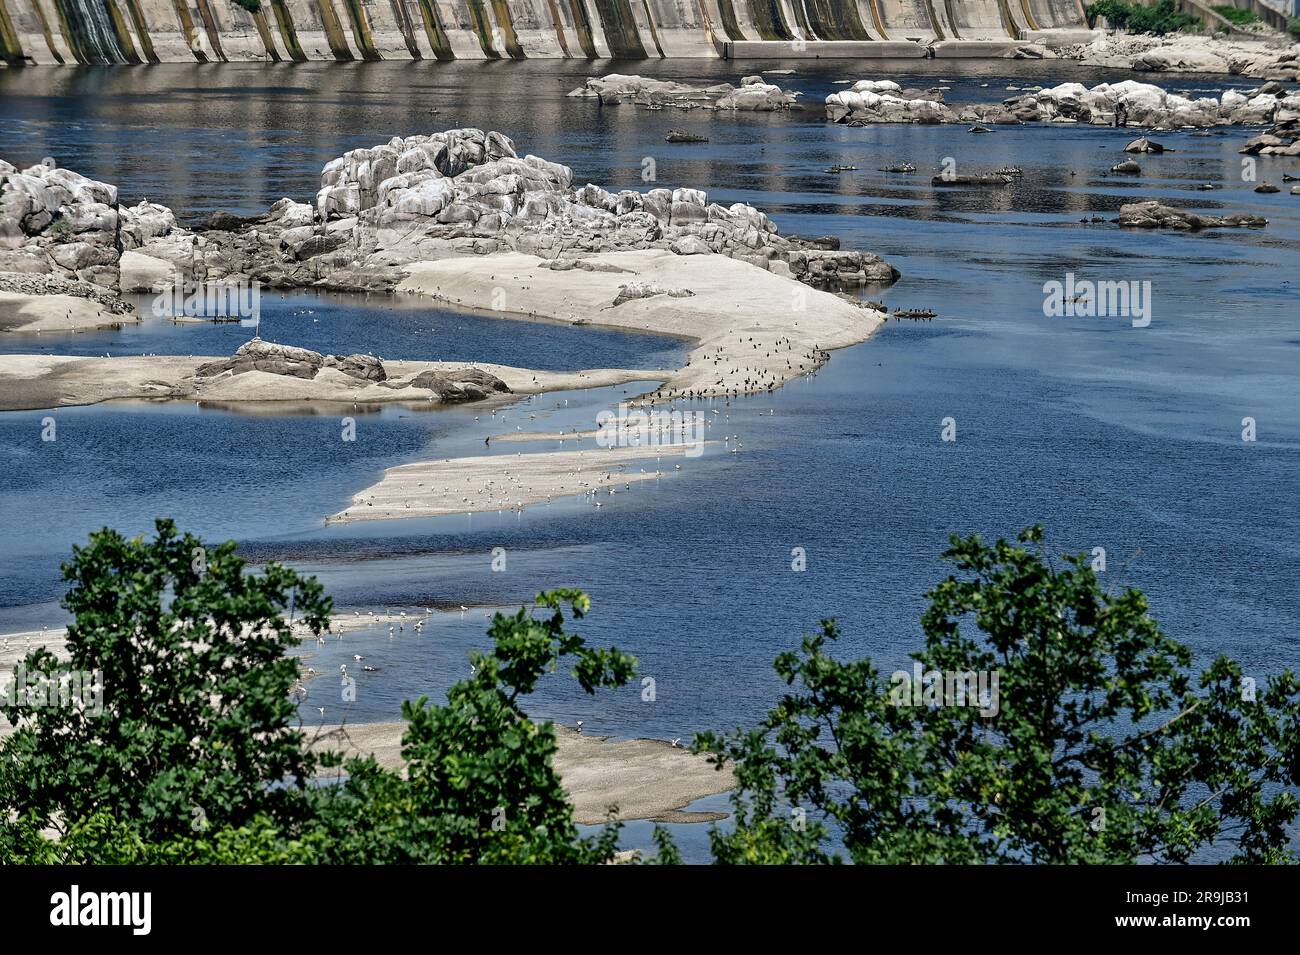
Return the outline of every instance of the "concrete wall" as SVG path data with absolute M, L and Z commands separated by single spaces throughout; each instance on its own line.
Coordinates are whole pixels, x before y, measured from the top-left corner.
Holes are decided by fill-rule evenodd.
M 831 43 L 846 56 L 864 44 L 916 40 L 981 40 L 1015 38 L 1027 30 L 1081 26 L 1082 15 L 1078 0 L 261 0 L 259 11 L 249 12 L 230 0 L 0 0 L 0 59 L 12 65 L 111 63 L 413 59 L 710 57 L 727 55 L 736 45 L 773 58 L 804 55 L 801 44 L 816 43 L 821 56 Z

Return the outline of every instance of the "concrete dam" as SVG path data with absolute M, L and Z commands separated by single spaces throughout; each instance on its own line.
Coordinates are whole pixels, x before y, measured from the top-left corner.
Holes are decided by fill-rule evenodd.
M 891 57 L 943 55 L 998 55 L 1022 42 L 1086 30 L 1081 0 L 240 0 L 40 0 L 0 0 L 0 57 L 9 65 L 190 63 L 194 62 L 418 59 L 573 58 L 641 59 L 671 57 Z

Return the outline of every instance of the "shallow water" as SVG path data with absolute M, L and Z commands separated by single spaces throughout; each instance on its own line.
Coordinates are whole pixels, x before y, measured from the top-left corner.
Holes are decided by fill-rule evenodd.
M 604 734 L 667 738 L 754 721 L 781 690 L 769 663 L 827 615 L 841 619 L 844 655 L 871 655 L 891 671 L 918 645 L 926 591 L 947 573 L 938 559 L 949 532 L 1006 535 L 1037 521 L 1060 552 L 1106 547 L 1111 583 L 1142 587 L 1164 628 L 1205 656 L 1230 652 L 1258 679 L 1298 662 L 1300 398 L 1296 262 L 1300 246 L 1300 199 L 1251 192 L 1236 151 L 1249 130 L 1158 134 L 1175 153 L 1141 158 L 1141 180 L 1104 175 L 1136 130 L 1025 126 L 972 137 L 961 127 L 833 127 L 812 112 L 721 119 L 564 99 L 589 66 L 496 63 L 480 65 L 382 64 L 0 72 L 2 155 L 23 163 L 46 156 L 194 216 L 215 209 L 256 213 L 281 195 L 310 198 L 319 166 L 345 149 L 402 134 L 468 123 L 507 131 L 523 150 L 574 166 L 576 178 L 640 189 L 643 158 L 655 158 L 658 185 L 706 187 L 718 202 L 747 201 L 773 214 L 785 232 L 840 235 L 845 246 L 883 253 L 905 277 L 883 295 L 890 306 L 936 308 L 933 323 L 890 323 L 871 342 L 835 353 L 824 370 L 771 396 L 709 405 L 713 436 L 740 434 L 740 454 L 713 445 L 703 458 L 603 502 L 559 501 L 523 512 L 324 528 L 321 521 L 395 462 L 482 451 L 482 437 L 508 430 L 589 427 L 627 388 L 542 396 L 494 421 L 469 407 L 425 413 L 391 408 L 359 420 L 361 441 L 343 446 L 335 417 L 242 416 L 184 406 L 107 406 L 59 411 L 56 445 L 38 442 L 40 412 L 0 415 L 0 508 L 5 516 L 0 631 L 56 621 L 57 564 L 73 541 L 108 520 L 138 530 L 157 512 L 213 537 L 237 537 L 253 559 L 284 558 L 320 576 L 343 608 L 472 607 L 439 614 L 421 636 L 379 628 L 306 650 L 323 673 L 360 651 L 382 669 L 364 676 L 350 719 L 394 719 L 401 698 L 442 691 L 467 672 L 467 651 L 484 645 L 485 608 L 516 606 L 546 586 L 583 586 L 594 599 L 583 633 L 634 651 L 656 683 L 656 701 L 643 703 L 639 685 L 591 699 L 561 679 L 545 686 L 531 711 Z M 336 352 L 510 362 L 542 368 L 673 365 L 683 346 L 670 340 L 421 309 L 404 302 L 301 295 L 274 300 L 263 335 Z M 153 325 L 59 340 L 0 338 L 3 351 L 225 353 L 246 328 Z M 1082 279 L 1151 281 L 1152 321 L 1044 317 L 1043 284 L 1070 272 Z M 1147 234 L 1077 221 L 1139 198 L 1270 216 L 1265 230 Z M 1006 88 L 1078 78 L 1079 69 L 1055 64 L 929 63 L 917 83 L 950 80 L 949 99 L 1002 99 Z M 946 156 L 968 171 L 1020 165 L 1024 181 L 1011 190 L 931 190 L 928 177 Z M 802 73 L 781 79 L 816 103 L 851 66 L 791 64 Z M 657 73 L 678 78 L 735 77 L 729 64 L 674 62 Z M 1243 86 L 1234 78 L 1158 78 L 1181 90 Z M 705 129 L 709 145 L 665 146 L 669 127 Z M 328 682 L 312 691 L 330 721 L 340 716 Z M 918 165 L 915 178 L 873 171 L 902 158 Z M 1261 180 L 1300 168 L 1261 158 Z M 943 418 L 956 418 L 957 442 L 939 440 Z M 490 570 L 494 547 L 507 548 L 507 571 Z M 1256 419 L 1258 441 L 1241 441 L 1243 417 Z M 806 548 L 807 571 L 790 570 L 794 547 Z M 859 172 L 825 174 L 831 163 L 857 164 Z M 956 68 L 988 70 L 958 81 Z

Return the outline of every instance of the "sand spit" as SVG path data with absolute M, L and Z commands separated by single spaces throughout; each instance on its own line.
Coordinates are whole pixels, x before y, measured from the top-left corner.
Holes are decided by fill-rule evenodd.
M 138 320 L 134 315 L 115 313 L 94 300 L 78 296 L 58 294 L 32 294 L 0 290 L 0 332 L 36 333 L 45 332 L 76 332 L 130 323 L 134 324 Z
M 583 825 L 603 823 L 609 805 L 618 805 L 617 818 L 623 820 L 646 819 L 679 822 L 707 822 L 723 818 L 720 814 L 680 812 L 682 808 L 705 796 L 726 792 L 734 787 L 734 778 L 730 770 L 718 771 L 704 757 L 673 746 L 668 742 L 644 739 L 613 741 L 606 737 L 583 735 L 568 727 L 555 726 L 558 749 L 553 762 L 573 805 L 575 821 Z M 393 770 L 402 766 L 401 740 L 406 724 L 402 722 L 347 725 L 345 735 L 336 725 L 316 729 L 318 749 L 342 751 L 349 756 L 374 755 L 380 765 Z
M 411 264 L 397 291 L 427 295 L 449 304 L 510 314 L 682 336 L 698 340 L 686 366 L 677 370 L 659 390 L 647 397 L 654 400 L 732 396 L 770 392 L 791 379 L 815 371 L 827 358 L 826 351 L 866 341 L 883 323 L 886 314 L 738 260 L 716 255 L 679 255 L 663 250 L 643 250 L 600 254 L 583 260 L 583 267 L 556 270 L 549 261 L 532 255 L 503 253 L 480 257 L 463 257 Z
M 517 394 L 589 388 L 664 378 L 663 371 L 605 369 L 571 372 L 544 372 L 491 364 L 407 361 L 385 361 L 391 377 L 385 384 L 364 381 L 327 367 L 311 379 L 254 371 L 232 376 L 196 380 L 195 373 L 200 366 L 221 359 L 199 356 L 155 356 L 100 358 L 44 355 L 0 355 L 0 411 L 28 410 L 93 404 L 113 400 L 186 400 L 230 406 L 276 403 L 280 406 L 403 403 L 420 408 L 437 405 L 427 388 L 401 386 L 424 372 L 452 373 L 470 366 L 501 378 Z
M 507 432 L 492 438 L 492 440 L 504 442 L 567 441 L 581 441 L 595 438 L 601 432 L 597 430 L 575 431 L 568 432 Z
M 660 479 L 676 468 L 656 461 L 656 457 L 679 458 L 704 452 L 700 444 L 669 444 L 653 447 L 620 447 L 527 454 L 479 456 L 408 464 L 387 469 L 381 481 L 354 496 L 351 506 L 327 519 L 326 523 L 347 523 L 359 521 L 427 517 L 466 513 L 517 509 L 563 497 L 591 493 L 596 506 L 600 506 L 599 498 L 627 491 L 633 482 Z

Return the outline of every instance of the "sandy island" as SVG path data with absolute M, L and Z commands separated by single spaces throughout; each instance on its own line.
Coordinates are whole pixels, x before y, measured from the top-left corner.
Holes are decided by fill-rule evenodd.
M 428 407 L 431 402 L 429 389 L 400 386 L 424 371 L 447 372 L 472 366 L 500 377 L 516 395 L 599 387 L 664 378 L 663 371 L 627 369 L 598 369 L 569 372 L 547 372 L 486 363 L 403 361 L 384 361 L 391 378 L 385 385 L 364 381 L 326 367 L 311 380 L 259 371 L 210 379 L 195 379 L 195 370 L 202 365 L 219 359 L 207 356 L 80 357 L 49 355 L 0 355 L 0 411 L 54 408 L 133 399 L 186 400 L 234 406 L 270 403 L 378 404 L 392 402 Z
M 698 341 L 686 364 L 649 397 L 653 400 L 717 397 L 768 392 L 790 380 L 816 370 L 826 359 L 826 351 L 866 341 L 884 322 L 886 314 L 722 254 L 684 255 L 654 249 L 600 254 L 581 260 L 583 266 L 558 270 L 539 257 L 511 252 L 414 263 L 405 267 L 409 277 L 397 286 L 399 292 L 425 294 L 450 305 L 486 310 L 504 299 L 506 306 L 497 313 L 606 326 L 685 337 Z M 635 284 L 661 289 L 659 293 L 613 304 L 625 287 Z
M 396 466 L 386 470 L 381 481 L 354 496 L 351 506 L 327 519 L 331 523 L 438 516 L 465 513 L 517 509 L 571 495 L 590 494 L 599 508 L 598 496 L 610 496 L 629 489 L 633 482 L 663 478 L 664 470 L 657 457 L 681 458 L 703 448 L 697 445 L 671 444 L 654 447 L 623 447 L 508 455 L 495 455 L 449 459 Z M 512 440 L 525 440 L 523 433 Z

